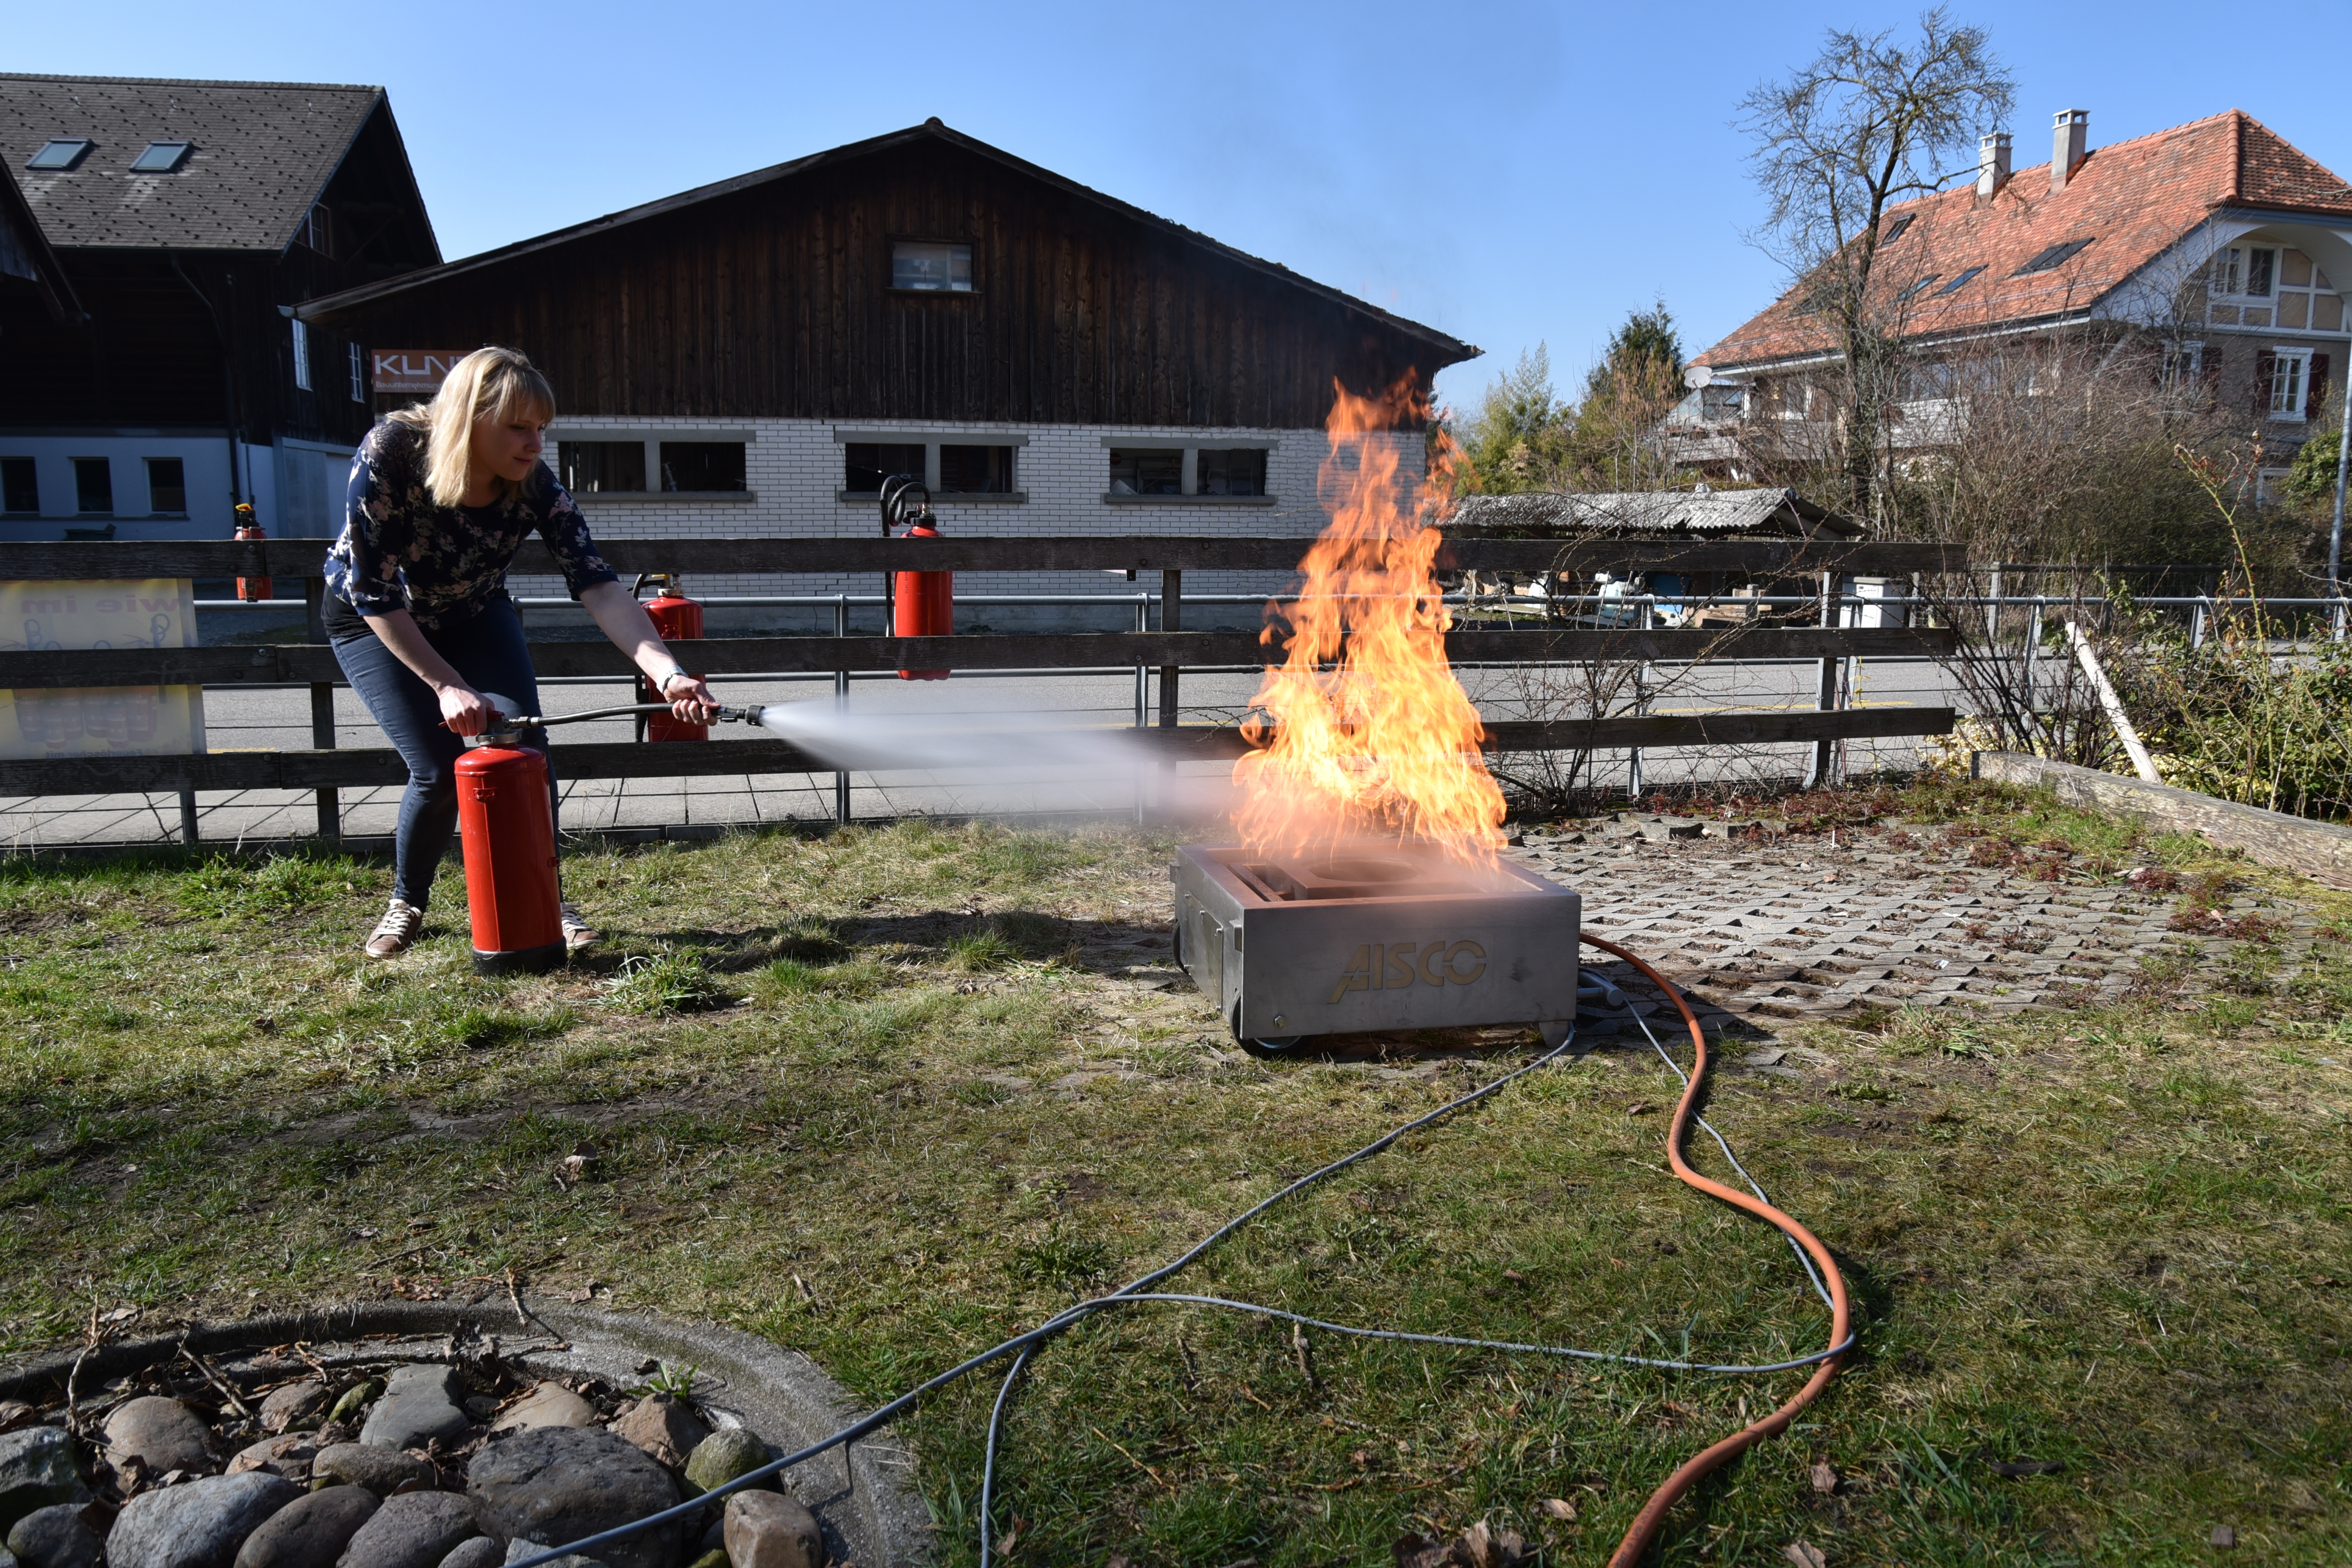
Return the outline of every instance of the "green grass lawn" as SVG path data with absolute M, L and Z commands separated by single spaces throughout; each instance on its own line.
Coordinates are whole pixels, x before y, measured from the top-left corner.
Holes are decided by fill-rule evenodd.
M 1048 834 L 916 826 L 572 856 L 566 886 L 609 933 L 598 963 L 549 977 L 481 979 L 469 972 L 457 875 L 444 876 L 430 941 L 390 965 L 357 952 L 389 880 L 382 864 L 326 858 L 0 863 L 0 1351 L 75 1343 L 93 1307 L 138 1306 L 142 1333 L 179 1320 L 388 1294 L 503 1297 L 505 1278 L 627 1310 L 715 1319 L 801 1349 L 874 1403 L 1086 1294 L 1131 1279 L 1277 1185 L 1527 1057 L 1439 1040 L 1340 1059 L 1245 1056 L 1188 984 L 1167 989 L 1165 844 L 1131 832 Z M 1837 1064 L 1801 1079 L 1727 1074 L 1708 1110 L 1769 1191 L 1836 1249 L 1856 1298 L 1860 1348 L 1800 1426 L 1705 1485 L 1674 1514 L 1661 1562 L 1778 1564 L 1799 1538 L 1843 1563 L 2208 1563 L 2221 1523 L 2250 1563 L 2342 1563 L 2352 1552 L 2351 1226 L 2352 901 L 2269 879 L 2338 921 L 2313 963 L 2156 976 L 2128 1007 L 2000 1021 L 1903 1014 L 1784 1032 Z M 1384 1563 L 1402 1532 L 1515 1527 L 1559 1563 L 1601 1562 L 1649 1490 L 1685 1456 L 1791 1392 L 1802 1373 L 1724 1379 L 1348 1342 L 1233 1316 L 1160 1306 L 1096 1320 L 1046 1351 L 1012 1410 L 999 1517 L 1017 1563 Z M 1780 1237 L 1666 1177 L 1659 1141 L 1675 1085 L 1655 1057 L 1612 1040 L 1339 1178 L 1237 1237 L 1178 1286 L 1365 1323 L 1710 1360 L 1770 1361 L 1820 1347 L 1828 1321 Z M 968 1562 L 990 1379 L 952 1390 L 903 1426 L 950 1563 Z M 2055 837 L 2118 866 L 2134 858 L 2127 831 L 2013 795 L 1943 791 L 1896 804 L 2025 841 Z M 2148 847 L 2187 871 L 2267 878 L 2174 843 Z

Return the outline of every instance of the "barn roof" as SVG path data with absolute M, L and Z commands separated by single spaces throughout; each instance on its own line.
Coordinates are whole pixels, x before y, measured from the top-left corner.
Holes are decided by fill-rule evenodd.
M 1769 537 L 1860 537 L 1863 528 L 1787 489 L 1756 489 L 1738 490 L 1475 495 L 1459 500 L 1445 529 L 1448 534 L 1560 537 L 1585 534 L 1710 537 L 1741 534 Z
M 0 74 L 0 155 L 16 174 L 49 241 L 57 247 L 283 251 L 372 116 L 385 101 L 384 90 L 375 86 Z M 190 142 L 185 158 L 173 173 L 141 174 L 130 166 L 152 142 Z M 26 166 L 49 141 L 90 142 L 91 146 L 68 170 L 43 171 Z
M 382 301 L 525 257 L 553 250 L 630 226 L 660 220 L 705 203 L 927 142 L 940 142 L 967 152 L 1128 220 L 1154 227 L 1189 246 L 1279 280 L 1434 348 L 1439 355 L 1427 370 L 1476 357 L 1481 351 L 1436 330 L 1393 314 L 1275 263 L 1244 253 L 1201 233 L 1099 192 L 950 128 L 934 117 L 922 124 L 726 179 L 470 257 L 317 299 L 299 310 L 304 319 L 329 322 L 351 308 Z
M 1869 294 L 1874 307 L 1900 320 L 1905 337 L 1924 337 L 2028 324 L 2087 312 L 2221 208 L 2237 206 L 2352 221 L 2352 186 L 2243 111 L 2231 110 L 2183 126 L 2093 150 L 2074 170 L 2063 192 L 2051 193 L 2048 163 L 2018 172 L 1981 207 L 1973 183 L 1886 209 Z M 1775 303 L 1692 361 L 1721 370 L 1834 352 L 1835 335 L 1828 315 L 1806 309 L 1811 288 L 1802 279 Z M 2085 242 L 2060 264 L 2027 270 L 2053 247 Z M 1944 290 L 1972 268 L 1979 271 L 1947 294 Z

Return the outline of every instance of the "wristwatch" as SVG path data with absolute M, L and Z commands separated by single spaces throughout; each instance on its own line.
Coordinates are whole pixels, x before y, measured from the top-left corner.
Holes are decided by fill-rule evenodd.
M 673 679 L 693 679 L 692 675 L 681 665 L 673 663 L 669 670 L 659 678 L 656 684 L 657 691 L 665 691 L 669 682 Z

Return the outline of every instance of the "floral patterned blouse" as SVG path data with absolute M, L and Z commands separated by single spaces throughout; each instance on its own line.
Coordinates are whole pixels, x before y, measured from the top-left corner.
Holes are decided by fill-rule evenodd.
M 516 497 L 484 507 L 444 507 L 431 500 L 425 476 L 425 431 L 389 419 L 373 427 L 355 455 L 349 483 L 346 524 L 326 558 L 327 629 L 337 637 L 367 630 L 360 617 L 405 608 L 427 633 L 445 624 L 470 617 L 504 593 L 507 568 L 525 538 L 538 531 L 560 565 L 572 597 L 618 576 L 598 553 L 573 499 L 544 467 L 535 471 Z

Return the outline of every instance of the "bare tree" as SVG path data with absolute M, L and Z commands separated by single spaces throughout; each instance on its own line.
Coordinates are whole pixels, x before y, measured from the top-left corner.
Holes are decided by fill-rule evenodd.
M 1876 519 L 1881 413 L 1890 397 L 1900 332 L 1871 288 L 1886 207 L 1940 188 L 1944 163 L 1972 152 L 1978 136 L 2004 123 L 2012 110 L 2013 84 L 1980 28 L 1956 25 L 1939 6 L 1920 16 L 1916 40 L 1897 44 L 1889 31 L 1868 35 L 1832 29 L 1816 58 L 1782 80 L 1762 83 L 1743 100 L 1739 127 L 1755 140 L 1751 174 L 1769 202 L 1768 217 L 1755 238 L 1786 265 L 1806 292 L 1801 309 L 1819 311 L 1832 324 L 1841 353 L 1844 380 L 1838 412 L 1844 486 L 1855 516 Z

